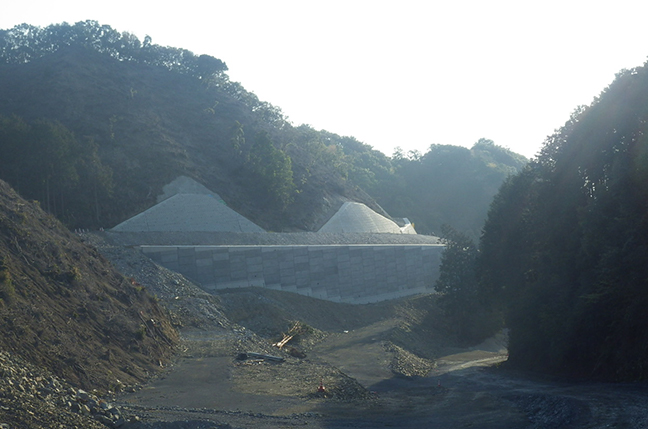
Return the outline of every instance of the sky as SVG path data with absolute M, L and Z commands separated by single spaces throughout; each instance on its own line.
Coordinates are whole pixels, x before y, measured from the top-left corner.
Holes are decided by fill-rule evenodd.
M 389 0 L 185 0 L 181 2 L 139 1 L 33 0 L 4 5 L 0 18 L 0 30 L 24 23 L 43 27 L 55 23 L 95 20 L 119 31 L 134 33 L 141 41 L 148 34 L 156 44 L 187 49 L 198 55 L 209 54 L 226 62 L 229 76 L 262 99 L 280 108 L 294 125 L 305 124 L 344 136 L 352 136 L 391 157 L 395 148 L 425 153 L 432 143 L 470 147 L 482 137 L 530 158 L 537 153 L 546 137 L 564 124 L 578 105 L 588 105 L 613 81 L 618 71 L 643 65 L 648 56 L 648 34 L 645 30 L 648 2 L 640 0 L 589 1 L 573 0 L 514 1 L 482 0 Z

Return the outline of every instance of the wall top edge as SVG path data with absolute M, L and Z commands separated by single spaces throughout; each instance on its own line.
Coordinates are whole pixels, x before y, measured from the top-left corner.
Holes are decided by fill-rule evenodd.
M 401 248 L 405 247 L 418 248 L 425 247 L 440 248 L 447 247 L 443 244 L 354 244 L 306 245 L 300 245 L 293 244 L 289 245 L 137 245 L 132 247 L 145 248 L 322 248 L 345 247 L 361 247 L 365 248 L 382 247 L 396 247 Z

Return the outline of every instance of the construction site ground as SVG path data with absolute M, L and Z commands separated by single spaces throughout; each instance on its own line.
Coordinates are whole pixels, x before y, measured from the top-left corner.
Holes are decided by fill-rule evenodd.
M 195 429 L 202 428 L 387 428 L 604 428 L 648 428 L 648 390 L 645 384 L 601 384 L 549 379 L 508 369 L 505 331 L 477 346 L 460 348 L 451 336 L 452 330 L 436 305 L 434 294 L 365 305 L 338 304 L 289 293 L 257 288 L 228 290 L 216 295 L 207 294 L 182 277 L 153 264 L 135 250 L 100 242 L 95 243 L 123 272 L 136 278 L 163 302 L 172 313 L 182 334 L 183 342 L 175 361 L 156 379 L 134 391 L 121 393 L 115 401 L 125 415 L 138 416 L 125 424 L 127 428 Z M 299 333 L 280 350 L 272 345 L 283 338 L 297 323 Z M 282 363 L 243 355 L 249 352 L 281 357 Z
M 444 428 L 459 418 L 469 418 L 459 409 L 454 412 L 448 411 L 468 398 L 458 398 L 451 387 L 456 383 L 452 372 L 476 372 L 476 368 L 501 362 L 506 358 L 505 351 L 492 341 L 488 350 L 451 350 L 451 354 L 434 361 L 415 356 L 393 343 L 393 337 L 403 326 L 403 320 L 387 318 L 350 330 L 341 329 L 326 333 L 318 332 L 320 340 L 312 346 L 300 344 L 300 349 L 306 349 L 306 358 L 293 357 L 283 351 L 256 349 L 285 359 L 282 363 L 257 359 L 236 360 L 243 344 L 253 347 L 254 341 L 245 341 L 245 330 L 232 333 L 222 332 L 186 331 L 184 353 L 166 375 L 135 392 L 119 398 L 122 409 L 130 407 L 144 421 L 155 421 L 167 419 L 171 422 L 211 419 L 214 423 L 242 427 L 417 427 L 424 422 L 427 427 L 435 420 Z

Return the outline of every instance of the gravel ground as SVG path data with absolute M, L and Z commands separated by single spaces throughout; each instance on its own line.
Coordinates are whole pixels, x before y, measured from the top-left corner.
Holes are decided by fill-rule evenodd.
M 238 390 L 244 396 L 247 406 L 258 411 L 251 413 L 254 418 L 238 413 L 236 408 L 219 408 L 210 415 L 211 422 L 217 417 L 230 419 L 245 427 L 273 427 L 272 412 L 262 402 L 267 395 L 286 398 L 284 413 L 289 422 L 308 420 L 314 422 L 321 420 L 317 415 L 299 412 L 306 402 L 308 409 L 323 400 L 327 405 L 356 403 L 363 408 L 372 407 L 376 398 L 370 390 L 335 366 L 310 354 L 330 336 L 333 343 L 347 340 L 344 331 L 359 328 L 372 320 L 382 327 L 380 320 L 404 312 L 392 303 L 386 303 L 361 306 L 324 302 L 311 298 L 268 290 L 231 290 L 218 295 L 208 294 L 182 276 L 155 264 L 133 247 L 123 246 L 124 240 L 115 240 L 115 234 L 83 234 L 84 240 L 95 247 L 125 275 L 134 279 L 162 302 L 170 311 L 175 324 L 182 332 L 183 348 L 168 378 L 179 377 L 174 383 L 182 383 L 191 377 L 192 372 L 200 371 L 205 360 L 227 367 L 228 374 L 220 383 L 231 381 L 230 397 Z M 202 427 L 204 414 L 195 411 L 196 400 L 185 402 L 186 395 L 167 394 L 169 401 L 150 406 L 152 399 L 145 388 L 121 398 L 120 407 L 126 412 L 141 418 L 134 427 L 158 427 L 163 420 L 169 425 L 174 418 L 195 422 L 185 427 Z M 375 348 L 385 358 L 384 373 L 406 376 L 425 375 L 434 367 L 433 361 L 414 355 L 396 343 L 402 335 L 391 335 L 409 328 L 390 323 L 389 327 L 365 335 L 381 337 Z M 222 243 L 285 244 L 344 244 L 370 241 L 359 234 L 353 237 L 336 234 L 296 234 L 237 234 L 236 240 L 224 233 Z M 303 321 L 307 331 L 295 338 L 283 352 L 271 346 L 272 342 L 278 340 L 297 319 Z M 279 365 L 251 360 L 236 361 L 235 356 L 248 351 L 278 355 L 286 360 Z M 390 241 L 384 237 L 377 244 L 387 244 L 417 237 L 410 235 L 393 235 Z M 326 385 L 326 392 L 317 392 L 320 381 Z M 307 358 L 291 356 L 292 351 L 305 354 Z M 164 377 L 152 383 L 169 383 Z M 431 242 L 421 236 L 419 242 Z M 220 402 L 227 404 L 227 397 Z

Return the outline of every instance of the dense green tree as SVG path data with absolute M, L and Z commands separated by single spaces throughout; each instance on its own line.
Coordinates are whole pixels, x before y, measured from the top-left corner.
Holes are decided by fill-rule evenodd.
M 81 143 L 68 129 L 58 122 L 39 120 L 29 123 L 18 117 L 0 117 L 0 151 L 3 155 L 0 159 L 0 178 L 13 185 L 24 197 L 40 201 L 44 209 L 64 220 L 70 225 L 81 226 L 75 223 L 75 219 L 84 218 L 84 213 L 91 213 L 90 218 L 94 218 L 93 226 L 100 225 L 102 206 L 107 205 L 112 189 L 112 179 L 110 169 L 103 165 L 97 154 L 97 146 L 89 141 Z M 91 226 L 86 223 L 84 227 Z
M 25 195 L 39 200 L 44 203 L 47 210 L 54 213 L 63 203 L 62 196 L 78 183 L 78 176 L 74 167 L 76 152 L 76 141 L 71 133 L 60 124 L 41 120 L 28 124 L 18 117 L 2 118 L 2 136 L 0 140 L 4 153 L 1 174 L 5 175 L 7 181 L 13 180 L 17 189 Z
M 519 175 L 507 181 L 493 202 L 480 244 L 479 275 L 482 293 L 493 298 L 492 303 L 503 311 L 510 330 L 510 364 L 554 373 L 611 379 L 644 379 L 648 377 L 648 318 L 644 309 L 648 306 L 648 141 L 646 135 L 648 87 L 648 73 L 645 66 L 621 73 L 591 106 L 578 108 L 567 123 L 547 140 L 537 159 Z
M 122 33 L 95 21 L 83 21 L 72 24 L 62 23 L 41 28 L 25 24 L 0 32 L 0 114 L 24 116 L 32 127 L 40 117 L 58 121 L 77 138 L 67 141 L 61 133 L 56 143 L 39 148 L 56 151 L 51 160 L 63 155 L 66 161 L 37 170 L 50 174 L 31 194 L 54 212 L 81 225 L 94 224 L 103 218 L 106 225 L 113 225 L 153 204 L 162 186 L 180 174 L 188 174 L 218 192 L 232 207 L 268 228 L 316 228 L 319 222 L 314 213 L 341 198 L 363 201 L 378 212 L 411 219 L 420 233 L 438 233 L 443 222 L 477 237 L 489 201 L 513 162 L 496 154 L 505 151 L 490 143 L 470 151 L 460 148 L 433 146 L 427 154 L 413 153 L 393 160 L 354 138 L 317 130 L 305 125 L 294 127 L 279 108 L 261 99 L 227 76 L 225 62 L 206 55 L 197 56 L 185 49 L 155 45 L 148 35 L 142 42 L 131 33 Z M 88 195 L 79 188 L 96 182 L 97 195 L 109 195 L 113 181 L 119 203 L 102 206 L 101 201 L 111 199 Z M 90 167 L 99 160 L 110 170 L 95 169 L 97 182 L 88 181 Z M 75 194 L 98 203 L 83 208 L 68 196 Z M 61 194 L 51 193 L 41 184 L 54 184 L 69 187 Z M 269 165 L 265 166 L 255 154 L 267 153 Z M 6 174 L 14 174 L 17 164 L 7 162 Z M 257 135 L 265 135 L 272 145 L 258 143 Z M 26 152 L 29 145 L 17 145 Z M 269 213 L 273 221 L 265 225 Z M 26 183 L 14 185 L 25 189 Z
M 203 54 L 196 58 L 194 68 L 196 76 L 202 79 L 207 79 L 222 72 L 226 70 L 226 66 L 221 60 L 208 55 Z
M 152 44 L 148 35 L 144 44 L 133 34 L 126 32 L 120 33 L 107 25 L 101 25 L 96 20 L 79 21 L 72 25 L 67 23 L 55 24 L 43 28 L 26 24 L 19 25 L 0 33 L 0 58 L 8 63 L 25 63 L 67 47 L 82 47 L 96 51 L 122 61 L 132 61 L 155 65 L 195 76 L 202 79 L 208 79 L 227 70 L 226 64 L 220 60 L 207 55 L 196 56 L 188 50 Z
M 446 313 L 449 321 L 454 326 L 460 341 L 467 344 L 473 344 L 494 334 L 502 325 L 500 313 L 483 304 L 479 289 L 476 273 L 476 263 L 478 255 L 478 248 L 474 241 L 465 234 L 457 231 L 445 224 L 442 228 L 442 238 L 446 246 L 442 256 L 439 277 L 435 284 L 435 290 L 440 294 L 439 303 Z
M 242 156 L 244 152 L 245 144 L 245 134 L 243 129 L 243 125 L 239 122 L 235 120 L 235 123 L 231 126 L 229 131 L 230 135 L 230 141 L 236 155 Z
M 293 179 L 291 160 L 284 152 L 275 147 L 267 133 L 263 132 L 259 132 L 255 137 L 250 149 L 249 160 L 249 167 L 252 173 L 252 179 L 255 183 L 255 186 L 262 190 L 266 200 L 283 211 L 292 201 L 294 197 L 295 187 Z

